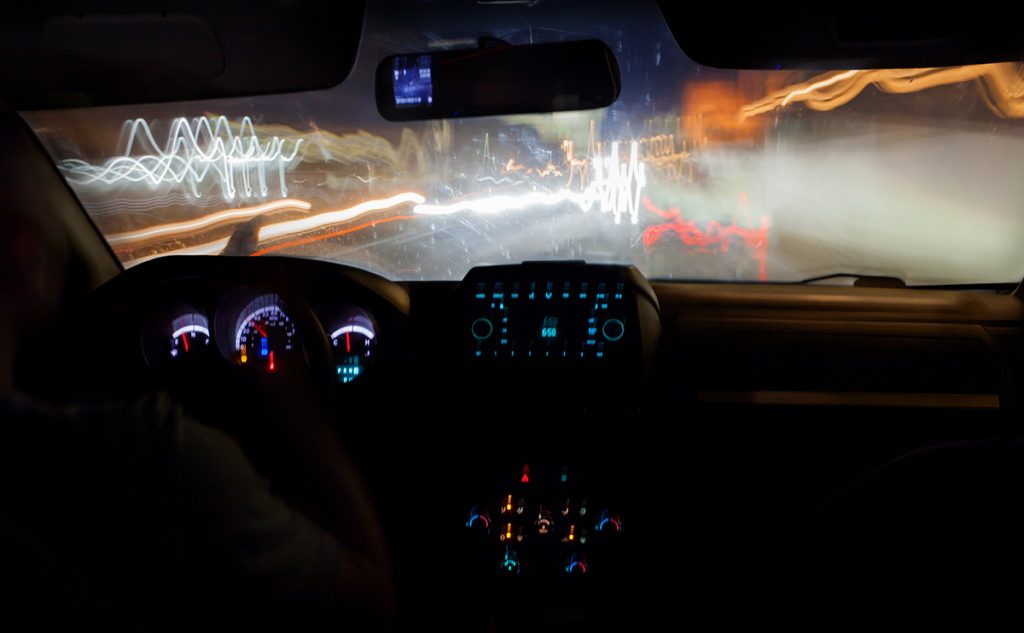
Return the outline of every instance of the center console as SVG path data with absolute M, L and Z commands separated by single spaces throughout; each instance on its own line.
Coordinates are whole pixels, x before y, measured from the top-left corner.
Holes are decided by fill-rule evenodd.
M 655 293 L 634 267 L 562 262 L 476 268 L 467 275 L 456 292 L 460 374 L 459 414 L 475 420 L 479 433 L 477 454 L 467 458 L 461 516 L 449 516 L 463 596 L 479 608 L 472 617 L 486 619 L 489 630 L 594 630 L 608 624 L 639 586 L 634 582 L 649 556 L 643 552 L 655 540 L 656 506 L 646 496 L 656 488 L 635 479 L 639 471 L 625 438 L 640 430 L 637 422 L 660 331 L 660 316 Z

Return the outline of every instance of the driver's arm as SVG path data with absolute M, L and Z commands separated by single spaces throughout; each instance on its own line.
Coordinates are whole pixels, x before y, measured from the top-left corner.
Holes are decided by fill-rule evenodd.
M 381 623 L 390 613 L 393 604 L 387 562 L 376 545 L 375 525 L 356 525 L 367 516 L 357 507 L 340 525 L 327 516 L 315 522 L 273 493 L 232 437 L 187 417 L 163 395 L 152 395 L 128 405 L 72 409 L 48 407 L 23 398 L 0 400 L 4 414 L 4 465 L 16 479 L 14 502 L 27 507 L 24 517 L 46 530 L 64 549 L 89 552 L 74 556 L 106 578 L 158 576 L 160 582 L 182 590 L 185 597 L 234 612 L 263 613 L 299 612 L 319 621 Z M 132 570 L 133 563 L 148 570 Z
M 237 587 L 286 607 L 306 605 L 333 608 L 350 616 L 356 611 L 371 619 L 383 617 L 392 609 L 387 562 L 377 544 L 372 526 L 354 524 L 370 517 L 362 508 L 352 507 L 345 517 L 317 517 L 316 523 L 272 492 L 267 481 L 258 475 L 237 443 L 225 433 L 192 420 L 172 408 L 168 421 L 171 436 L 163 482 L 172 511 L 181 512 L 187 521 L 178 522 L 183 531 L 176 541 L 189 563 L 207 585 L 205 592 L 214 596 L 227 587 Z M 333 500 L 333 507 L 364 503 L 356 493 L 349 499 Z M 338 492 L 337 486 L 326 491 Z

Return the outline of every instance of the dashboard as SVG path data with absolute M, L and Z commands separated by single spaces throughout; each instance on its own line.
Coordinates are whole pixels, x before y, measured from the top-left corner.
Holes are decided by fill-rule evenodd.
M 244 432 L 258 415 L 267 391 L 308 376 L 330 385 L 323 395 L 342 440 L 377 499 L 396 559 L 413 561 L 426 542 L 443 552 L 453 571 L 448 576 L 469 595 L 504 587 L 508 601 L 545 591 L 561 606 L 578 599 L 605 601 L 611 583 L 628 569 L 650 514 L 643 510 L 646 494 L 637 494 L 641 474 L 604 461 L 599 449 L 637 421 L 643 383 L 649 375 L 662 324 L 656 294 L 634 267 L 566 262 L 479 267 L 460 283 L 404 285 L 334 263 L 285 258 L 167 257 L 128 270 L 95 293 L 77 313 L 77 329 L 109 332 L 106 353 L 90 360 L 104 366 L 73 372 L 84 394 L 103 394 L 90 377 L 104 375 L 103 386 L 131 393 L 143 389 L 165 389 L 200 420 Z M 423 588 L 423 573 L 411 565 L 402 569 L 405 586 Z M 410 601 L 431 610 L 445 603 L 418 592 Z M 476 606 L 491 604 L 491 596 L 467 601 Z
M 397 283 L 335 263 L 283 258 L 166 257 L 129 269 L 92 295 L 63 331 L 87 333 L 85 352 L 67 359 L 64 383 L 93 398 L 163 388 L 205 422 L 215 423 L 208 402 L 243 428 L 268 388 L 311 373 L 326 385 L 338 433 L 377 503 L 396 565 L 399 603 L 425 621 L 443 622 L 457 630 L 479 630 L 498 617 L 501 630 L 636 626 L 636 616 L 657 623 L 678 590 L 707 597 L 713 582 L 732 583 L 716 543 L 755 543 L 759 534 L 870 468 L 923 444 L 988 434 L 999 429 L 1013 395 L 1005 387 L 1004 352 L 1021 345 L 1016 327 L 1024 318 L 1019 300 L 1010 295 L 904 290 L 648 283 L 634 268 L 559 261 L 475 268 L 460 282 Z M 54 350 L 38 358 L 48 372 L 67 349 L 66 340 L 55 340 Z M 643 616 L 622 605 L 646 605 Z M 870 422 L 891 418 L 898 426 Z
M 431 366 L 468 383 L 499 379 L 514 384 L 540 381 L 566 390 L 576 383 L 634 383 L 648 371 L 660 331 L 657 296 L 634 267 L 573 262 L 535 263 L 475 268 L 452 290 L 446 318 L 428 326 L 433 332 L 416 334 L 441 343 L 424 367 L 405 343 L 413 325 L 410 295 L 404 286 L 365 272 L 333 264 L 285 259 L 216 259 L 172 258 L 132 270 L 104 290 L 103 302 L 119 306 L 106 314 L 104 327 L 119 331 L 119 343 L 137 337 L 139 349 L 132 372 L 185 381 L 200 373 L 235 370 L 268 376 L 327 365 L 340 390 L 406 371 L 429 372 Z M 324 359 L 324 344 L 330 349 L 329 360 Z

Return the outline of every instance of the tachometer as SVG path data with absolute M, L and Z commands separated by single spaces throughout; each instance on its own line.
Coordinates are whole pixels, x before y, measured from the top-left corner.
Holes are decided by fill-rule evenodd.
M 342 383 L 350 383 L 364 373 L 375 348 L 376 336 L 372 321 L 368 316 L 359 315 L 348 318 L 331 332 L 331 344 L 334 351 L 338 381 Z
M 260 367 L 272 372 L 276 371 L 284 365 L 294 362 L 299 350 L 298 340 L 294 325 L 286 313 L 284 304 L 277 294 L 268 294 L 257 297 L 243 308 L 236 324 L 234 343 L 234 358 L 242 365 Z

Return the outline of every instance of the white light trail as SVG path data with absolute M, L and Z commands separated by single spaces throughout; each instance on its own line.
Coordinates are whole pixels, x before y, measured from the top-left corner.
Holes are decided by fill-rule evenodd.
M 206 215 L 193 220 L 163 224 L 145 229 L 108 235 L 106 239 L 111 246 L 115 246 L 201 230 L 210 228 L 220 224 L 244 220 L 277 210 L 294 209 L 308 211 L 311 207 L 310 203 L 302 200 L 294 199 L 285 199 L 254 206 L 222 211 Z
M 474 211 L 478 213 L 489 214 L 522 209 L 533 206 L 548 206 L 570 201 L 586 213 L 595 208 L 602 213 L 612 213 L 616 224 L 621 223 L 623 215 L 629 215 L 632 224 L 638 224 L 642 191 L 646 183 L 645 164 L 638 159 L 638 141 L 630 142 L 629 158 L 625 163 L 620 159 L 619 142 L 613 142 L 608 156 L 596 156 L 591 161 L 592 173 L 589 184 L 581 193 L 564 188 L 554 192 L 533 191 L 525 194 L 492 196 L 446 204 L 418 204 L 414 208 L 415 213 L 423 215 L 448 215 L 462 211 Z
M 613 213 L 616 225 L 621 223 L 622 214 L 629 213 L 632 224 L 638 224 L 640 203 L 643 188 L 646 184 L 645 164 L 638 160 L 638 142 L 634 141 L 630 145 L 629 161 L 623 165 L 619 158 L 619 142 L 613 142 L 608 157 L 594 157 L 592 166 L 594 171 L 590 182 L 582 194 L 585 198 L 581 206 L 586 213 L 594 204 L 598 204 L 600 213 Z
M 856 70 L 850 70 L 835 75 L 829 78 L 811 84 L 802 88 L 794 90 L 787 94 L 782 102 L 782 106 L 788 105 L 793 99 L 810 93 L 815 91 L 854 77 L 863 72 Z
M 370 200 L 358 204 L 350 208 L 322 213 L 300 219 L 265 225 L 259 229 L 257 240 L 260 242 L 298 233 L 308 232 L 331 225 L 346 222 L 368 213 L 385 210 L 403 204 L 413 204 L 418 205 L 424 203 L 425 199 L 422 195 L 412 192 L 404 192 L 384 199 Z
M 201 197 L 199 185 L 212 180 L 218 183 L 226 200 L 234 200 L 241 187 L 241 195 L 248 198 L 269 196 L 268 174 L 276 173 L 280 195 L 288 196 L 284 171 L 296 161 L 303 139 L 283 140 L 276 135 L 266 140 L 259 138 L 250 117 L 242 117 L 235 134 L 229 119 L 221 117 L 176 118 L 172 121 L 167 141 L 161 149 L 148 123 L 142 119 L 129 120 L 124 125 L 127 137 L 122 154 L 98 166 L 76 158 L 60 161 L 59 167 L 74 186 L 87 186 L 142 183 L 154 188 L 163 184 L 188 184 L 193 196 Z
M 578 193 L 566 190 L 561 190 L 553 193 L 537 191 L 515 195 L 498 195 L 440 205 L 420 204 L 414 207 L 414 212 L 421 215 L 448 215 L 462 211 L 475 211 L 482 214 L 491 214 L 537 206 L 548 206 L 567 201 L 575 202 L 583 195 Z

